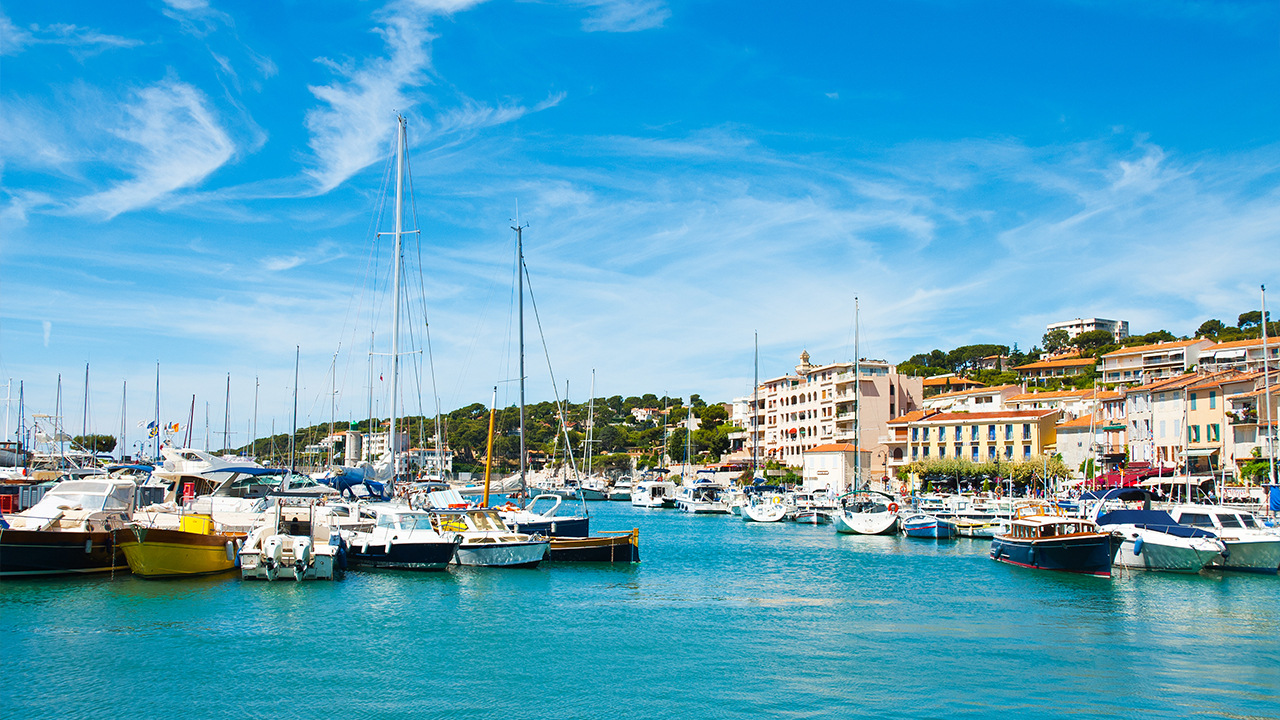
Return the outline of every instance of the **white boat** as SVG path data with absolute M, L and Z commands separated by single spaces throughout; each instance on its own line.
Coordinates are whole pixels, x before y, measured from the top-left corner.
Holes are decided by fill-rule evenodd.
M 1138 488 L 1117 488 L 1106 492 L 1092 510 L 1090 518 L 1105 531 L 1120 534 L 1123 538 L 1113 562 L 1116 566 L 1166 572 L 1196 573 L 1221 557 L 1226 550 L 1224 544 L 1212 531 L 1181 525 L 1164 510 L 1151 510 L 1151 496 L 1148 491 Z M 1125 501 L 1142 501 L 1142 509 L 1124 507 Z
M 700 484 L 680 487 L 676 497 L 676 506 L 680 511 L 695 514 L 731 514 L 728 505 L 719 500 L 719 493 L 723 488 L 717 485 L 709 484 Z
M 466 509 L 435 509 L 428 511 L 432 514 L 434 528 L 443 535 L 460 535 L 462 539 L 453 561 L 457 565 L 489 567 L 536 567 L 549 553 L 549 541 L 543 536 L 518 533 L 510 529 L 504 522 L 496 510 L 487 508 L 470 508 Z
M 426 512 L 391 503 L 353 504 L 346 506 L 347 522 L 342 523 L 341 534 L 347 548 L 347 558 L 350 566 L 361 567 L 413 570 L 444 570 L 453 559 L 463 538 L 455 533 L 441 534 L 433 524 L 433 516 Z
M 644 480 L 636 484 L 631 494 L 631 504 L 636 507 L 657 508 L 672 507 L 677 493 L 677 486 L 672 482 L 665 480 Z
M 1250 512 L 1219 505 L 1178 505 L 1169 510 L 1169 514 L 1181 524 L 1213 531 L 1225 544 L 1227 552 L 1218 560 L 1213 561 L 1210 566 L 1233 571 L 1274 574 L 1280 570 L 1280 535 L 1272 529 L 1263 527 Z
M 613 501 L 627 501 L 631 499 L 633 491 L 632 480 L 631 476 L 624 476 L 614 481 L 608 492 L 608 500 Z
M 718 497 L 720 501 L 726 504 L 733 515 L 741 515 L 741 507 L 747 503 L 747 496 L 741 488 L 735 487 L 730 487 L 721 491 Z
M 787 506 L 781 494 L 775 493 L 753 493 L 747 499 L 746 503 L 741 506 L 741 517 L 744 522 L 778 522 L 785 518 L 788 510 Z
M 124 571 L 129 567 L 119 545 L 118 535 L 128 527 L 133 508 L 136 485 L 130 477 L 103 477 L 83 480 L 68 480 L 50 488 L 40 501 L 20 514 L 0 516 L 0 577 L 31 575 Z
M 834 515 L 835 532 L 847 534 L 874 535 L 890 535 L 897 534 L 899 530 L 899 507 L 894 496 L 876 491 L 862 491 L 846 497 L 841 508 Z
M 263 523 L 250 532 L 240 552 L 241 579 L 263 579 L 271 581 L 281 578 L 298 580 L 331 580 L 340 575 L 339 556 L 342 542 L 337 524 L 329 507 L 308 502 L 304 505 L 289 505 L 280 501 L 263 514 Z

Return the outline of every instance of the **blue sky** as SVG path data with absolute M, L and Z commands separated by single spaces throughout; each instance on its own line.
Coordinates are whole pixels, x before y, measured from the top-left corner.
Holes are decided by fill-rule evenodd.
M 372 237 L 397 110 L 408 118 L 423 275 L 412 274 L 416 327 L 429 316 L 436 383 L 444 409 L 489 398 L 489 387 L 516 374 L 510 362 L 512 218 L 519 202 L 533 283 L 556 377 L 582 400 L 595 367 L 597 395 L 656 393 L 726 399 L 750 389 L 752 332 L 760 332 L 762 377 L 782 374 L 804 347 L 820 362 L 851 358 L 853 296 L 861 297 L 863 355 L 898 361 L 920 351 L 979 342 L 1035 344 L 1049 321 L 1092 315 L 1130 320 L 1134 331 L 1189 332 L 1209 316 L 1227 319 L 1258 304 L 1258 289 L 1280 270 L 1279 13 L 1271 2 L 1026 2 L 772 3 L 629 0 L 225 3 L 217 0 L 153 0 L 135 4 L 3 2 L 0 64 L 0 380 L 26 380 L 31 409 L 51 413 L 57 373 L 63 373 L 68 425 L 80 427 L 84 365 L 91 364 L 91 424 L 104 433 L 119 427 L 121 383 L 128 379 L 130 425 L 151 413 L 158 360 L 164 420 L 184 420 L 194 393 L 201 439 L 205 401 L 220 431 L 227 373 L 232 379 L 232 425 L 242 443 L 259 377 L 259 435 L 290 422 L 294 346 L 301 346 L 300 422 L 328 419 L 330 363 L 337 351 L 338 416 L 365 416 L 370 325 L 385 353 L 388 239 Z M 530 398 L 553 395 L 539 343 L 530 331 Z M 386 381 L 374 383 L 381 416 L 387 403 Z

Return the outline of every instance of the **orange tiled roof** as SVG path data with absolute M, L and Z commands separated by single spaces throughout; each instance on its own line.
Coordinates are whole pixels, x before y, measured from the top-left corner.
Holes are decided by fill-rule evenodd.
M 1096 364 L 1096 359 L 1090 358 L 1067 358 L 1063 359 L 1051 360 L 1037 362 L 1015 367 L 1014 370 L 1020 371 L 1024 370 L 1065 367 L 1079 367 Z
M 1203 341 L 1203 339 L 1192 339 L 1194 340 L 1175 341 L 1123 348 L 1119 350 L 1108 353 L 1102 357 L 1110 357 L 1144 353 L 1152 350 L 1173 349 L 1189 346 Z
M 940 394 L 924 399 L 927 401 L 933 401 L 939 399 L 956 397 L 1002 391 L 1009 388 L 1021 388 L 1017 385 L 1003 385 L 999 386 L 983 387 Z
M 832 443 L 817 446 L 805 451 L 805 453 L 826 452 L 855 452 L 857 449 L 855 445 L 850 443 Z M 863 448 L 862 452 L 870 452 Z
M 1021 411 L 1004 411 L 969 413 L 962 412 L 952 413 L 938 413 L 916 422 L 953 424 L 957 422 L 966 422 L 976 420 L 998 419 L 1002 418 L 1011 419 L 1018 419 L 1041 418 L 1060 412 L 1057 410 L 1025 410 Z
M 1044 400 L 1070 398 L 1076 397 L 1083 398 L 1091 395 L 1094 391 L 1090 389 L 1082 390 L 1063 390 L 1047 392 L 1032 392 L 1022 393 L 1008 398 L 1007 402 L 1035 399 Z
M 1227 349 L 1238 348 L 1248 348 L 1256 346 L 1261 349 L 1262 343 L 1261 338 L 1255 338 L 1218 343 L 1205 348 L 1202 352 L 1210 352 Z M 1269 347 L 1275 347 L 1277 344 L 1273 338 L 1268 341 Z
M 936 414 L 937 411 L 923 410 L 914 410 L 887 422 L 888 425 L 901 424 L 917 421 L 932 414 Z
M 984 386 L 984 384 L 978 381 L 952 375 L 945 376 L 935 376 L 923 379 L 923 386 L 945 386 L 948 384 L 955 385 Z
M 1059 430 L 1063 429 L 1086 428 L 1097 425 L 1101 423 L 1087 414 L 1078 418 L 1061 423 L 1056 426 Z

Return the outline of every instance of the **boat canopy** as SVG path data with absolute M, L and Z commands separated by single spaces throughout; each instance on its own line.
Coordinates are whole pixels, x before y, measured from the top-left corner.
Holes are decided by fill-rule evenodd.
M 1101 526 L 1116 525 L 1131 525 L 1180 537 L 1218 537 L 1213 533 L 1197 528 L 1179 525 L 1165 510 L 1116 510 L 1100 515 L 1096 521 Z
M 115 510 L 128 511 L 132 508 L 136 484 L 130 480 L 90 480 L 65 481 L 51 488 L 39 502 L 24 513 L 32 517 L 53 518 L 61 509 L 76 509 L 94 512 Z
M 1126 501 L 1148 500 L 1151 496 L 1150 492 L 1144 489 L 1136 487 L 1126 487 L 1124 488 L 1114 488 L 1104 491 L 1090 491 L 1086 492 L 1081 496 L 1080 500 L 1107 500 L 1116 499 Z

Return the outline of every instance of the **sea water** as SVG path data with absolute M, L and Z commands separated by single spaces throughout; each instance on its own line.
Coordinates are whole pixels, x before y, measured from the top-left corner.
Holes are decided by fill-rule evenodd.
M 1280 717 L 1280 578 L 1208 572 L 1194 577 L 1128 571 L 1110 580 L 1030 570 L 992 562 L 983 540 L 938 541 L 837 535 L 830 526 L 744 523 L 737 516 L 694 516 L 615 503 L 591 503 L 594 530 L 641 528 L 641 565 L 545 564 L 534 570 L 457 568 L 441 573 L 354 571 L 335 582 L 243 582 L 234 574 L 190 580 L 145 580 L 127 575 L 0 581 L 0 715 L 6 718 L 82 717 L 482 718 L 1013 717 Z

